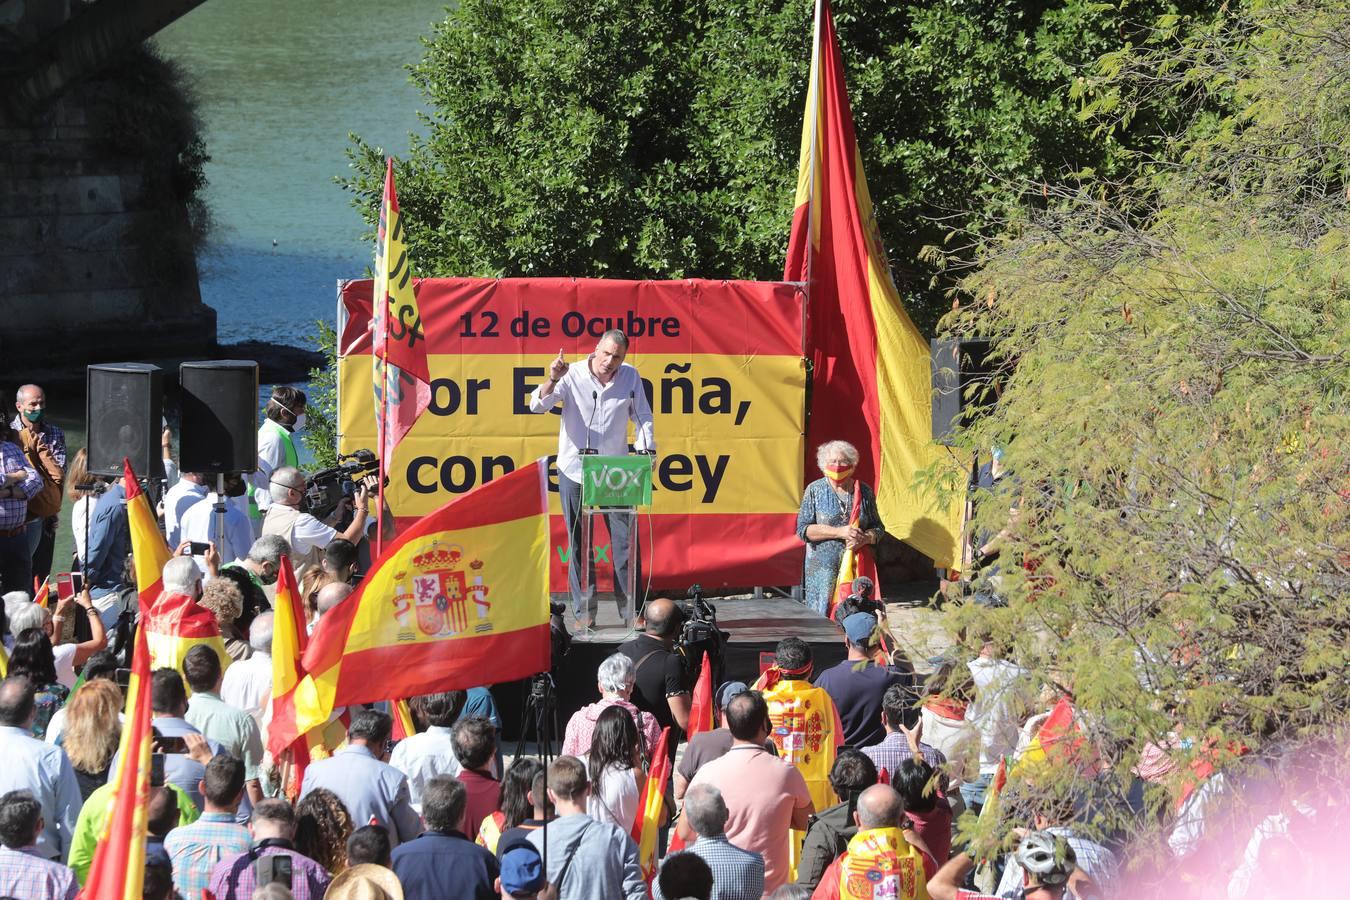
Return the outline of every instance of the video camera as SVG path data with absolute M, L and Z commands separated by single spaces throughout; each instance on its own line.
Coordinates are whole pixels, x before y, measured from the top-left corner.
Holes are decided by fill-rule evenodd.
M 683 620 L 681 635 L 676 641 L 674 649 L 683 659 L 687 681 L 691 682 L 697 676 L 704 654 L 709 655 L 713 660 L 715 684 L 720 676 L 723 649 L 729 638 L 729 633 L 720 629 L 717 624 L 715 608 L 704 599 L 701 584 L 694 584 L 688 589 L 686 602 L 677 605 Z
M 832 617 L 836 623 L 841 625 L 848 616 L 858 612 L 864 612 L 880 616 L 884 619 L 885 613 L 883 604 L 874 598 L 875 584 L 869 576 L 860 576 L 853 581 L 850 587 L 850 594 L 836 606 Z
M 314 472 L 306 482 L 305 495 L 309 513 L 320 520 L 328 518 L 345 497 L 353 497 L 360 482 L 366 477 L 377 475 L 379 467 L 378 457 L 369 449 L 359 449 L 350 454 L 339 454 L 338 459 L 339 465 Z

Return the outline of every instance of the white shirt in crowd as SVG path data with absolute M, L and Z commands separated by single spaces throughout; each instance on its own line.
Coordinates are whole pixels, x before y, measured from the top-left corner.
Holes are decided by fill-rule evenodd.
M 76 548 L 76 554 L 81 566 L 85 564 L 86 554 L 86 538 L 89 530 L 92 526 L 92 513 L 97 500 L 97 496 L 85 495 L 73 502 L 71 509 L 71 526 Z
M 638 810 L 640 795 L 634 770 L 611 766 L 605 770 L 597 783 L 592 783 L 587 799 L 587 815 L 599 822 L 605 822 L 616 825 L 626 833 L 631 832 Z M 579 758 L 589 773 L 589 754 L 583 754 Z
M 255 501 L 261 514 L 265 516 L 266 510 L 272 504 L 269 489 L 272 471 L 286 465 L 285 450 L 280 429 L 266 423 L 259 429 L 257 437 L 258 459 L 257 470 L 251 475 Z M 297 436 L 292 432 L 292 440 L 295 441 Z
M 420 814 L 422 809 L 422 794 L 428 782 L 438 775 L 458 776 L 462 768 L 452 747 L 451 727 L 431 725 L 426 731 L 401 740 L 392 751 L 389 763 L 408 778 L 411 806 Z
M 166 539 L 170 548 L 175 549 L 184 539 L 181 535 L 181 518 L 188 508 L 207 495 L 207 487 L 180 478 L 165 494 L 163 502 Z
M 215 542 L 223 564 L 246 557 L 253 542 L 253 529 L 248 515 L 227 499 L 225 506 L 225 540 L 217 539 L 217 520 L 214 507 L 217 497 L 216 491 L 211 491 L 187 509 L 181 516 L 180 529 L 180 541 Z M 202 573 L 206 572 L 204 557 L 194 555 L 194 559 Z
M 73 689 L 76 682 L 76 675 L 74 665 L 74 660 L 77 648 L 74 643 L 58 644 L 53 647 L 55 669 L 58 682 L 69 689 Z
M 563 405 L 557 462 L 557 471 L 579 485 L 582 480 L 580 450 L 590 448 L 602 455 L 625 455 L 628 447 L 628 424 L 631 419 L 636 425 L 635 448 L 640 451 L 655 450 L 652 413 L 637 369 L 626 363 L 621 365 L 608 385 L 602 385 L 591 372 L 589 358 L 571 364 L 550 395 L 540 398 L 541 384 L 530 396 L 530 410 L 535 413 L 547 411 L 561 401 Z
M 994 774 L 1002 757 L 1012 753 L 1016 747 L 1022 714 L 1028 702 L 1029 684 L 1027 670 L 1005 660 L 981 656 L 967 663 L 974 682 L 974 698 L 967 707 L 965 721 L 975 727 L 980 735 L 980 775 Z
M 255 650 L 248 659 L 235 661 L 225 670 L 220 691 L 221 700 L 229 706 L 245 711 L 257 721 L 265 746 L 267 735 L 267 725 L 270 715 L 273 672 L 271 655 Z

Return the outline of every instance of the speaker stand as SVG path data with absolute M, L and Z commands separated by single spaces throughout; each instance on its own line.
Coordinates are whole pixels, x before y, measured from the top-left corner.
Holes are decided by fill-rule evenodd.
M 221 564 L 232 561 L 224 558 L 223 549 L 225 545 L 224 537 L 226 533 L 225 528 L 226 508 L 225 493 L 225 476 L 223 472 L 216 475 L 216 501 L 213 508 L 216 525 L 216 537 L 215 542 L 217 550 L 221 558 Z M 234 548 L 230 548 L 232 552 Z

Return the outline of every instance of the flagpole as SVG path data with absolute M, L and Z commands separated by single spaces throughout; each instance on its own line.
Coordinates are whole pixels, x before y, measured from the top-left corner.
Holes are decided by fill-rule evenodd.
M 385 296 L 373 299 L 383 305 L 379 320 L 382 324 L 380 360 L 384 363 L 379 367 L 381 386 L 381 403 L 379 429 L 379 451 L 377 457 L 377 525 L 375 558 L 379 558 L 383 550 L 383 534 L 384 488 L 386 468 L 388 399 L 389 383 L 388 341 L 389 335 L 388 308 L 388 284 L 385 280 Z M 386 233 L 381 238 L 388 242 L 388 229 L 392 227 L 390 202 L 390 180 L 392 176 L 392 157 L 388 157 L 382 201 L 381 219 L 383 219 Z M 378 249 L 382 255 L 386 249 L 382 246 Z M 389 261 L 385 259 L 386 272 Z

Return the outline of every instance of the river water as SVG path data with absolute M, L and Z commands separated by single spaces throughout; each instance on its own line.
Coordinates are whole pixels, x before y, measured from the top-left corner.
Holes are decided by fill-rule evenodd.
M 409 132 L 419 129 L 420 93 L 408 81 L 407 66 L 421 58 L 421 40 L 444 15 L 444 0 L 400 0 L 388 3 L 351 0 L 209 0 L 161 32 L 156 41 L 161 51 L 184 68 L 197 94 L 209 161 L 206 170 L 214 228 L 207 250 L 199 259 L 202 298 L 218 312 L 218 335 L 222 342 L 256 339 L 304 346 L 315 319 L 335 317 L 335 280 L 364 275 L 373 261 L 373 241 L 360 240 L 364 225 L 335 177 L 348 174 L 348 133 L 353 133 L 397 156 L 406 153 Z

